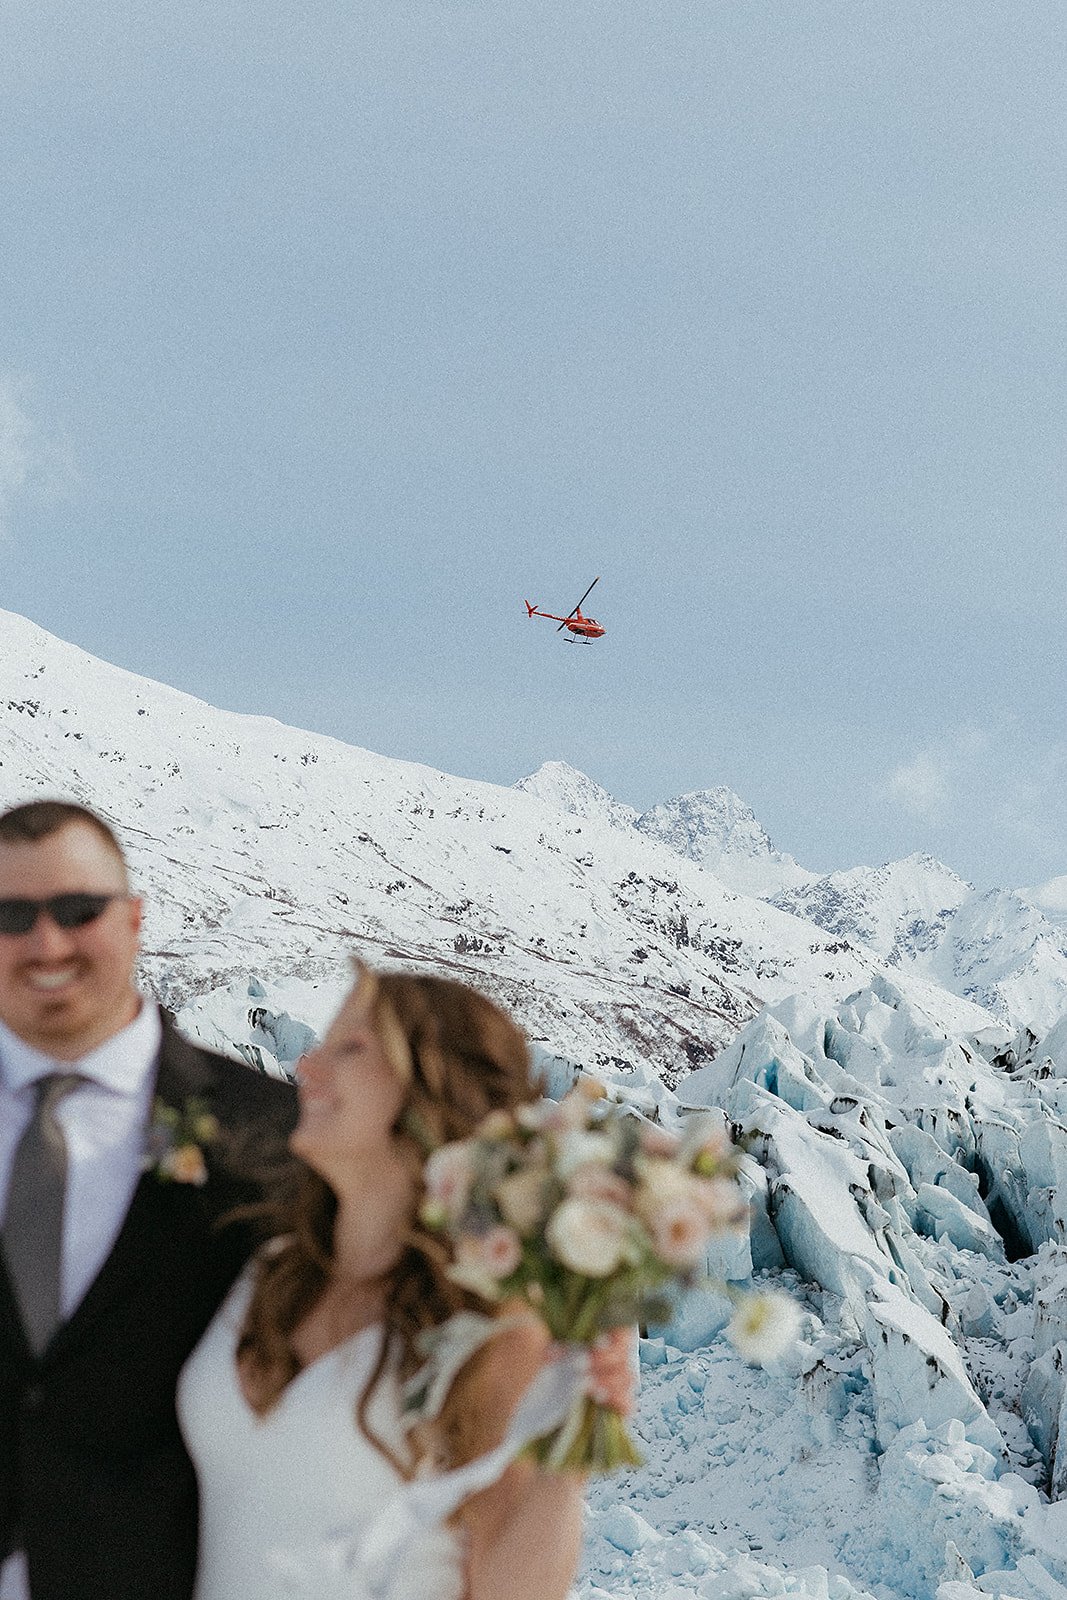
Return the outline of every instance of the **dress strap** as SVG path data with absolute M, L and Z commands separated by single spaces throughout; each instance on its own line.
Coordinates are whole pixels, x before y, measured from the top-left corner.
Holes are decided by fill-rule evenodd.
M 500 1445 L 460 1468 L 435 1476 L 417 1479 L 403 1486 L 374 1520 L 361 1540 L 353 1565 L 374 1600 L 387 1600 L 390 1574 L 402 1561 L 407 1548 L 430 1526 L 444 1523 L 467 1498 L 493 1484 L 533 1441 L 564 1424 L 585 1391 L 588 1375 L 588 1353 L 583 1347 L 566 1346 L 560 1355 L 540 1370 L 521 1399 Z M 497 1332 L 504 1324 L 503 1320 L 494 1324 Z

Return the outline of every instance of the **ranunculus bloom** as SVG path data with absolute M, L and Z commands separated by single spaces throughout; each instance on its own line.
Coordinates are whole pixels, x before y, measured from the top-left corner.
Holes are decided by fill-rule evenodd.
M 707 1216 L 692 1199 L 683 1196 L 668 1201 L 657 1209 L 651 1224 L 653 1246 L 657 1255 L 665 1264 L 685 1269 L 697 1265 L 703 1254 L 710 1230 Z
M 567 1182 L 567 1190 L 570 1197 L 609 1202 L 626 1211 L 630 1210 L 631 1194 L 630 1185 L 608 1167 L 598 1162 L 585 1162 L 572 1172 Z
M 545 1171 L 534 1168 L 520 1170 L 503 1179 L 495 1190 L 495 1197 L 505 1221 L 522 1235 L 527 1236 L 535 1231 L 541 1220 L 545 1206 L 546 1176 Z
M 480 1235 L 465 1235 L 457 1241 L 454 1264 L 449 1276 L 455 1281 L 490 1299 L 497 1298 L 499 1282 L 514 1272 L 521 1260 L 521 1245 L 517 1235 L 511 1228 L 497 1226 Z
M 639 1141 L 642 1152 L 649 1156 L 671 1158 L 677 1154 L 679 1147 L 679 1140 L 664 1128 L 643 1122 L 640 1127 Z
M 575 1129 L 564 1132 L 558 1142 L 556 1157 L 556 1169 L 560 1177 L 565 1180 L 580 1166 L 595 1162 L 609 1167 L 616 1157 L 616 1147 L 610 1136 L 605 1133 Z
M 455 1220 L 461 1215 L 467 1203 L 474 1175 L 474 1168 L 470 1148 L 465 1142 L 443 1145 L 431 1154 L 426 1163 L 424 1177 L 428 1209 L 435 1213 L 442 1213 L 447 1220 Z
M 632 1223 L 626 1212 L 608 1202 L 570 1198 L 558 1205 L 546 1229 L 546 1240 L 555 1257 L 567 1268 L 589 1277 L 605 1277 L 614 1272 L 627 1256 Z
M 478 1240 L 486 1270 L 491 1278 L 509 1278 L 523 1258 L 523 1248 L 513 1227 L 491 1227 L 490 1231 Z
M 693 1193 L 697 1204 L 701 1206 L 711 1227 L 716 1231 L 741 1226 L 748 1214 L 748 1207 L 736 1183 L 724 1177 L 693 1179 Z
M 636 1165 L 639 1179 L 634 1209 L 651 1224 L 659 1210 L 669 1202 L 692 1199 L 695 1185 L 705 1180 L 695 1180 L 692 1175 L 671 1160 L 656 1158 L 641 1157 Z

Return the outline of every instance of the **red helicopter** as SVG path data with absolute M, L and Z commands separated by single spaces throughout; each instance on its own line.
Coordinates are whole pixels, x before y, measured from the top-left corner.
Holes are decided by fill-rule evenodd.
M 557 621 L 559 625 L 557 632 L 567 629 L 574 638 L 570 642 L 577 642 L 581 640 L 592 640 L 603 636 L 605 628 L 592 618 L 584 615 L 581 610 L 581 606 L 587 598 L 592 589 L 600 579 L 596 577 L 583 595 L 578 603 L 565 618 L 544 611 L 524 600 L 529 618 L 535 615 Z

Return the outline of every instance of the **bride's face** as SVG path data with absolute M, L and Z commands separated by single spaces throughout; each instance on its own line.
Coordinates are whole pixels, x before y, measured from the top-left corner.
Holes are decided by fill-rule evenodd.
M 300 1116 L 290 1142 L 294 1152 L 330 1181 L 353 1158 L 385 1153 L 393 1143 L 392 1130 L 404 1101 L 404 1092 L 395 1068 L 389 1063 L 357 985 L 345 1000 L 318 1048 L 302 1059 L 297 1068 Z

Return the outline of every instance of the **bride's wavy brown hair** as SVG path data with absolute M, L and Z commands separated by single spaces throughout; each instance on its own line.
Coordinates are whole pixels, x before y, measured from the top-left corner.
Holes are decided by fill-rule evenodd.
M 537 1099 L 524 1033 L 500 1007 L 465 984 L 433 976 L 376 972 L 356 962 L 357 987 L 385 1053 L 407 1090 L 393 1135 L 408 1143 L 420 1167 L 427 1153 L 443 1143 L 468 1138 L 491 1111 L 511 1109 Z M 302 1367 L 292 1342 L 295 1331 L 317 1303 L 331 1279 L 336 1196 L 324 1179 L 301 1162 L 287 1188 L 258 1212 L 278 1242 L 263 1256 L 237 1348 L 238 1361 L 249 1378 L 256 1410 L 266 1414 Z M 407 1477 L 416 1461 L 402 1461 L 368 1423 L 368 1406 L 386 1369 L 394 1360 L 401 1383 L 422 1364 L 415 1344 L 421 1332 L 446 1321 L 455 1311 L 485 1307 L 445 1275 L 451 1259 L 444 1242 L 418 1222 L 421 1193 L 417 1191 L 401 1256 L 385 1277 L 384 1335 L 379 1356 L 357 1404 L 357 1419 L 362 1432 Z M 447 1454 L 458 1459 L 467 1453 L 457 1425 L 444 1420 Z

